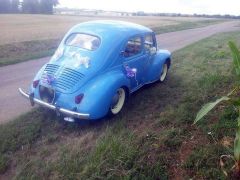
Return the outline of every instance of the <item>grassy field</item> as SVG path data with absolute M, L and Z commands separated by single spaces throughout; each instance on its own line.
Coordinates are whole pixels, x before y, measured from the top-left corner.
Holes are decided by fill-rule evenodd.
M 66 32 L 74 25 L 85 21 L 103 19 L 112 19 L 119 20 L 128 21 L 144 25 L 150 27 L 157 33 L 161 33 L 186 29 L 204 26 L 215 23 L 222 22 L 222 20 L 198 18 L 168 17 L 106 17 L 92 16 L 88 17 L 82 16 L 39 15 L 0 15 L 0 66 L 2 66 L 40 57 L 48 56 L 52 54 L 56 48 L 59 42 Z
M 223 154 L 232 154 L 231 148 L 233 143 L 236 113 L 232 107 L 223 112 L 221 107 L 206 117 L 210 123 L 203 122 L 197 126 L 192 125 L 196 113 L 203 104 L 220 96 L 227 93 L 233 85 L 234 77 L 232 70 L 232 62 L 230 52 L 226 42 L 233 39 L 240 46 L 240 32 L 217 35 L 187 47 L 174 53 L 172 66 L 167 81 L 162 84 L 157 83 L 148 86 L 133 94 L 123 110 L 118 116 L 95 123 L 85 123 L 73 124 L 64 122 L 49 111 L 41 109 L 36 109 L 7 124 L 0 126 L 0 179 L 50 179 L 169 179 L 226 179 L 219 166 L 219 157 Z

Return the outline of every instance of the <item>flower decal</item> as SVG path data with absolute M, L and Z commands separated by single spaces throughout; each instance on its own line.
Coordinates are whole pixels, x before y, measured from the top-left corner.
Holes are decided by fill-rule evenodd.
M 126 76 L 129 78 L 134 78 L 138 85 L 138 82 L 136 78 L 137 74 L 137 69 L 135 68 L 131 68 L 127 65 L 124 66 L 126 72 Z
M 47 72 L 44 72 L 42 78 L 42 82 L 49 85 L 52 85 L 56 80 L 55 76 L 47 74 Z
M 129 66 L 125 66 L 125 68 L 127 75 L 126 73 L 127 77 L 131 78 L 136 76 L 137 70 L 136 68 L 130 68 Z
M 76 61 L 77 62 L 73 65 L 76 67 L 78 67 L 82 65 L 86 68 L 89 68 L 90 66 L 90 58 L 88 57 L 84 57 L 82 56 L 78 53 L 77 52 L 74 56 L 74 58 Z

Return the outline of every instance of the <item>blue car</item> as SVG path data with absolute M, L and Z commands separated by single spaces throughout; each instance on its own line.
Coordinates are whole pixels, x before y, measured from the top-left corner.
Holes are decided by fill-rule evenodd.
M 41 68 L 35 77 L 28 93 L 19 88 L 19 92 L 30 101 L 31 105 L 38 104 L 53 110 L 62 115 L 66 121 L 73 121 L 76 119 L 83 119 L 95 120 L 103 117 L 108 114 L 115 115 L 119 113 L 123 107 L 126 100 L 129 95 L 140 88 L 144 85 L 158 81 L 163 82 L 166 78 L 171 62 L 171 53 L 166 50 L 158 50 L 155 34 L 152 30 L 146 27 L 128 22 L 103 20 L 99 21 L 92 21 L 79 24 L 70 29 L 61 42 L 58 48 L 50 61 Z

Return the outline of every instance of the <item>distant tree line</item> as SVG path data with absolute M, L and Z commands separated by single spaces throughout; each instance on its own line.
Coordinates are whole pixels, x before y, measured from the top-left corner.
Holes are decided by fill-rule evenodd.
M 133 16 L 160 16 L 181 17 L 196 17 L 213 18 L 219 18 L 236 19 L 240 19 L 240 16 L 233 15 L 227 14 L 223 15 L 217 14 L 213 15 L 203 14 L 189 14 L 173 13 L 146 13 L 142 11 L 138 11 L 140 12 L 132 13 Z
M 58 4 L 58 0 L 0 0 L 0 13 L 22 13 L 41 14 L 52 14 L 53 12 L 53 7 L 57 5 Z

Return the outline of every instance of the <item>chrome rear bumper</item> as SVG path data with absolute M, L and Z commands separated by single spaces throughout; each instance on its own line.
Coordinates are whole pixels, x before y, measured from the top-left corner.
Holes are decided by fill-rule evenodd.
M 84 120 L 89 119 L 90 115 L 88 114 L 80 113 L 72 111 L 62 108 L 57 107 L 53 105 L 40 100 L 33 97 L 32 96 L 32 100 L 30 96 L 30 95 L 26 93 L 20 88 L 18 89 L 21 95 L 26 98 L 35 103 L 48 108 L 54 110 L 55 110 L 67 116 L 74 117 L 72 118 L 86 119 Z

